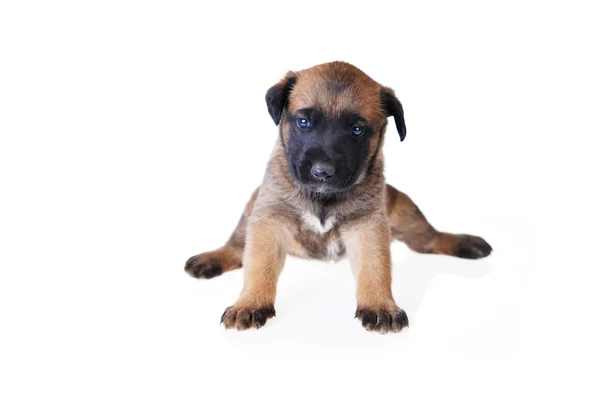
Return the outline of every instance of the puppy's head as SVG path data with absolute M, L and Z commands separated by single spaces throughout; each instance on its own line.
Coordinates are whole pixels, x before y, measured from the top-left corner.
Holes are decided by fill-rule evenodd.
M 332 62 L 297 72 L 290 72 L 267 92 L 266 99 L 269 112 L 275 123 L 280 125 L 281 142 L 287 157 L 290 174 L 300 184 L 311 192 L 322 193 L 344 192 L 362 180 L 373 164 L 378 154 L 389 115 L 393 116 L 401 140 L 405 138 L 406 132 L 402 107 L 391 89 L 381 86 L 356 67 L 344 62 Z

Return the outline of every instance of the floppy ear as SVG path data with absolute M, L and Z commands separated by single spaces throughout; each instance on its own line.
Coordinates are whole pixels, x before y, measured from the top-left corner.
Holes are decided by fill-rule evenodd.
M 288 72 L 283 79 L 268 90 L 265 97 L 268 109 L 268 111 L 276 125 L 279 124 L 283 111 L 287 105 L 289 95 L 296 81 L 296 75 L 292 72 Z
M 395 95 L 394 91 L 390 88 L 384 87 L 381 92 L 381 101 L 386 117 L 393 116 L 395 121 L 396 127 L 402 142 L 405 138 L 406 134 L 406 129 L 403 108 L 400 102 Z

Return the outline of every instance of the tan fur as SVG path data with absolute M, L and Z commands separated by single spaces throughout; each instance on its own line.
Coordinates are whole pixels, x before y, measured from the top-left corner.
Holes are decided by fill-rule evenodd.
M 343 230 L 343 238 L 349 249 L 349 259 L 357 281 L 357 298 L 359 306 L 371 306 L 377 308 L 384 308 L 394 304 L 391 291 L 391 258 L 389 245 L 390 237 L 386 216 L 382 213 L 378 213 L 365 218 L 350 225 Z
M 381 143 L 387 124 L 387 117 L 381 105 L 380 96 L 382 91 L 393 92 L 374 81 L 361 71 L 347 63 L 335 62 L 288 74 L 278 85 L 285 86 L 287 78 L 296 77 L 296 83 L 290 95 L 287 112 L 317 105 L 332 115 L 348 110 L 359 111 L 376 128 L 369 144 L 370 155 L 375 160 L 371 169 L 348 191 L 347 199 L 329 210 L 332 226 L 316 229 L 311 221 L 315 218 L 315 205 L 303 195 L 297 184 L 290 175 L 284 150 L 289 136 L 284 109 L 280 126 L 281 132 L 270 159 L 262 185 L 254 192 L 234 233 L 223 248 L 191 258 L 186 265 L 186 271 L 196 277 L 213 277 L 221 266 L 223 272 L 244 266 L 244 285 L 238 300 L 223 313 L 222 321 L 226 328 L 246 329 L 253 326 L 258 328 L 275 315 L 274 306 L 278 278 L 287 255 L 325 260 L 336 260 L 348 255 L 356 277 L 357 316 L 367 330 L 373 329 L 382 333 L 399 331 L 409 324 L 406 315 L 396 304 L 392 296 L 390 242 L 393 238 L 402 241 L 414 251 L 476 258 L 487 255 L 483 239 L 468 235 L 455 235 L 439 232 L 432 227 L 408 196 L 385 184 Z

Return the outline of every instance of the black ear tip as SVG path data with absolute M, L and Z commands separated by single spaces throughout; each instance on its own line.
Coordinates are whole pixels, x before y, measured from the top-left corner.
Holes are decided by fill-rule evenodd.
M 292 88 L 296 81 L 296 77 L 290 71 L 284 79 L 269 89 L 266 94 L 265 99 L 268 107 L 268 111 L 276 125 L 279 125 L 284 108 L 287 106 L 287 100 Z
M 276 85 L 269 89 L 266 94 L 265 99 L 268 107 L 268 111 L 275 124 L 278 125 L 280 120 L 282 111 L 283 103 L 283 87 Z
M 404 141 L 406 134 L 406 129 L 404 117 L 404 111 L 402 105 L 391 88 L 383 88 L 381 95 L 381 101 L 387 115 L 388 116 L 393 116 L 399 136 L 401 141 Z

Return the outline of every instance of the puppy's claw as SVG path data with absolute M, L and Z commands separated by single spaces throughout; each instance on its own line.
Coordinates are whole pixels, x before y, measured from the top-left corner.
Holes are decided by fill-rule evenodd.
M 461 258 L 472 259 L 478 259 L 486 257 L 490 255 L 493 249 L 483 238 L 477 236 L 467 235 L 460 235 L 460 239 L 457 246 L 456 251 L 456 256 Z
M 259 329 L 265 325 L 268 319 L 275 316 L 274 306 L 262 307 L 255 309 L 251 307 L 231 306 L 226 308 L 221 318 L 221 323 L 224 324 L 226 329 L 230 329 L 245 330 L 250 328 L 253 326 L 257 329 Z
M 408 318 L 405 312 L 401 309 L 397 307 L 382 309 L 372 309 L 365 307 L 359 307 L 356 312 L 355 318 L 359 318 L 364 328 L 368 331 L 374 330 L 382 334 L 385 334 L 389 332 L 399 332 L 404 328 L 409 326 Z
M 200 257 L 201 255 L 197 256 L 194 256 L 187 260 L 184 270 L 191 276 L 195 278 L 202 279 L 210 279 L 220 275 L 223 273 L 223 268 L 220 264 L 212 262 L 203 261 Z

